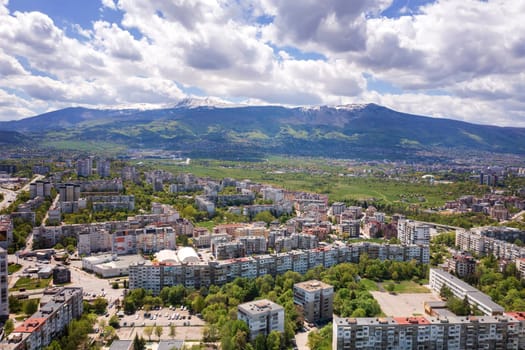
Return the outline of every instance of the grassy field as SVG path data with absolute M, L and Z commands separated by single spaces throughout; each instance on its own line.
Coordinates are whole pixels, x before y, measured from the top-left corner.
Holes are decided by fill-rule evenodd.
M 47 141 L 42 143 L 43 146 L 60 150 L 75 150 L 92 153 L 114 156 L 122 152 L 125 152 L 126 148 L 117 144 L 112 143 L 108 142 L 102 142 L 84 141 L 80 140 L 76 141 L 70 140 L 59 140 L 57 141 Z
M 22 288 L 23 289 L 30 290 L 43 288 L 47 287 L 52 279 L 53 278 L 41 279 L 37 279 L 25 277 L 20 277 L 13 288 L 10 290 L 17 291 L 21 289 Z
M 202 227 L 206 228 L 210 231 L 213 231 L 213 228 L 217 225 L 211 220 L 207 221 L 205 221 L 196 223 L 197 228 L 198 227 Z
M 430 291 L 428 288 L 413 281 L 406 281 L 396 282 L 389 280 L 391 281 L 386 281 L 382 282 L 382 284 L 383 288 L 386 284 L 393 283 L 395 287 L 394 290 L 395 293 L 403 294 L 406 293 L 429 293 Z
M 22 265 L 18 264 L 9 264 L 8 267 L 8 274 L 12 274 L 18 271 L 22 268 Z
M 421 179 L 421 175 L 408 176 L 401 178 L 390 178 L 378 176 L 362 176 L 363 168 L 358 172 L 353 168 L 350 173 L 348 168 L 334 161 L 322 160 L 302 159 L 298 160 L 276 158 L 266 162 L 251 163 L 210 160 L 192 160 L 191 164 L 187 166 L 175 165 L 173 161 L 163 160 L 147 161 L 145 166 L 154 167 L 160 167 L 174 173 L 192 173 L 198 176 L 219 179 L 227 177 L 238 179 L 249 179 L 253 181 L 274 185 L 288 190 L 303 191 L 327 194 L 332 202 L 337 201 L 354 200 L 406 207 L 413 205 L 425 208 L 434 208 L 442 205 L 448 200 L 455 199 L 462 195 L 469 194 L 478 194 L 482 190 L 475 183 L 447 184 L 431 184 Z
M 362 278 L 360 281 L 361 284 L 365 286 L 366 290 L 371 291 L 377 291 L 378 289 L 377 283 L 371 280 L 366 278 Z

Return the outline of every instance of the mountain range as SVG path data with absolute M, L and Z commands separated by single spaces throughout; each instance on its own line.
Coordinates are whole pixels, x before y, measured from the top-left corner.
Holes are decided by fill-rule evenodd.
M 153 110 L 125 109 L 90 109 L 78 107 L 63 109 L 16 121 L 0 122 L 0 144 L 25 144 L 56 145 L 74 148 L 83 143 L 94 143 L 135 149 L 139 148 L 173 150 L 195 157 L 234 159 L 258 159 L 271 154 L 298 156 L 317 156 L 337 158 L 378 159 L 412 159 L 436 150 L 453 150 L 459 152 L 482 151 L 498 153 L 525 154 L 525 128 L 501 127 L 474 124 L 448 119 L 427 117 L 402 113 L 375 104 L 304 107 L 291 108 L 279 106 L 238 106 L 214 103 L 208 100 L 185 100 L 173 107 Z

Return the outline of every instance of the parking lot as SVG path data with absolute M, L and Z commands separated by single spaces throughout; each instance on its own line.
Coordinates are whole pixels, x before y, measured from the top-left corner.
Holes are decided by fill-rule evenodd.
M 138 310 L 134 315 L 125 315 L 119 319 L 121 327 L 142 327 L 154 325 L 168 326 L 173 325 L 177 327 L 190 326 L 204 326 L 205 322 L 201 319 L 193 315 L 192 316 L 188 310 L 172 307 L 174 308 L 162 308 L 158 310 L 152 310 L 148 311 L 142 310 Z

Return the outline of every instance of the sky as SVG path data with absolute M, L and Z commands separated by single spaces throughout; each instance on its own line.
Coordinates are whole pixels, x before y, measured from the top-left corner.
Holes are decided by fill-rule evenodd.
M 183 99 L 210 97 L 239 104 L 273 104 L 293 106 L 376 103 L 403 112 L 454 119 L 481 124 L 525 127 L 525 0 L 300 0 L 37 0 L 0 0 L 0 120 L 15 120 L 70 106 L 82 106 L 94 108 L 153 108 L 173 106 Z

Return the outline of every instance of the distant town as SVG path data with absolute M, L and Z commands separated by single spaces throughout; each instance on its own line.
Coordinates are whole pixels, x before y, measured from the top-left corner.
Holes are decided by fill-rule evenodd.
M 133 152 L 124 157 L 64 153 L 44 157 L 5 153 L 0 161 L 0 316 L 2 324 L 1 350 L 65 349 L 347 349 L 525 349 L 525 166 L 508 159 L 462 160 L 454 164 L 427 164 L 333 160 L 266 162 L 226 162 L 195 160 L 175 154 Z M 364 193 L 340 195 L 357 180 Z M 233 171 L 243 175 L 258 174 L 258 179 L 232 177 Z M 309 190 L 297 188 L 306 183 Z

